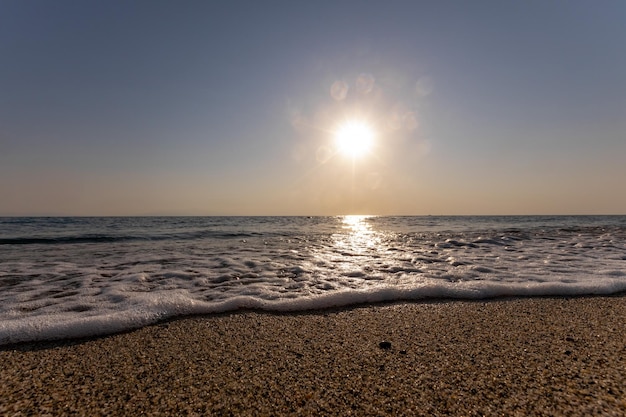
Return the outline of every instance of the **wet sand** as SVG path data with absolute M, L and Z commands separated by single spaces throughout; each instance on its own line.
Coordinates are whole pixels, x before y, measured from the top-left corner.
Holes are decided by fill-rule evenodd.
M 445 301 L 391 304 L 294 314 L 245 312 L 177 320 L 123 334 L 88 340 L 22 344 L 0 349 L 0 415 L 230 415 L 556 415 L 626 415 L 626 296 L 608 297 L 513 299 L 486 301 Z

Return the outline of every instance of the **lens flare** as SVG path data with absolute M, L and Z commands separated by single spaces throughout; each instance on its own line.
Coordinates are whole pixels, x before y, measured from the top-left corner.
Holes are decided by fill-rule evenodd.
M 331 91 L 330 92 L 332 97 L 337 101 L 341 101 L 345 99 L 348 93 L 349 88 L 347 83 L 343 81 L 337 80 L 339 81 L 335 81 L 331 87 Z
M 356 82 L 356 88 L 359 93 L 367 94 L 373 91 L 375 83 L 375 79 L 373 75 L 365 73 L 358 75 Z
M 425 97 L 431 94 L 434 88 L 434 84 L 432 78 L 426 76 L 420 77 L 416 83 L 415 89 L 419 97 Z

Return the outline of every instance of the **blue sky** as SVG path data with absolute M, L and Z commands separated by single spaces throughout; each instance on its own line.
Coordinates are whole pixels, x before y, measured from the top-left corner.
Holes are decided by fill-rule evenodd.
M 383 214 L 559 214 L 626 213 L 626 163 L 626 3 L 619 1 L 458 1 L 263 2 L 57 1 L 3 0 L 0 9 L 0 215 L 192 215 L 251 214 L 302 215 L 360 213 Z M 364 120 L 375 130 L 375 145 L 370 154 L 353 161 L 334 152 L 333 131 L 350 118 Z M 340 100 L 330 94 L 333 85 L 347 87 L 347 94 Z

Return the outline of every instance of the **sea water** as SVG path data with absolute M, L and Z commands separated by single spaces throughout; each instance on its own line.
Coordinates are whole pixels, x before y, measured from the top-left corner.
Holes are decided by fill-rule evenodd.
M 328 217 L 254 217 L 0 218 L 0 344 L 101 335 L 136 328 L 177 316 L 254 309 L 274 311 L 297 311 L 367 303 L 435 298 L 456 299 L 485 299 L 504 296 L 526 296 L 610 294 L 626 291 L 626 216 L 390 217 L 361 216 Z

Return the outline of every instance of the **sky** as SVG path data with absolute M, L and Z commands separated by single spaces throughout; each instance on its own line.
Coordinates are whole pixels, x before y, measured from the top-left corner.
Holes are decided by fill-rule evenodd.
M 0 215 L 333 215 L 340 214 L 421 215 L 564 214 L 626 214 L 626 2 L 619 0 L 583 1 L 224 1 L 66 1 L 0 0 Z M 337 152 L 336 133 L 346 123 L 357 121 L 368 125 L 374 138 L 372 148 L 359 158 Z

